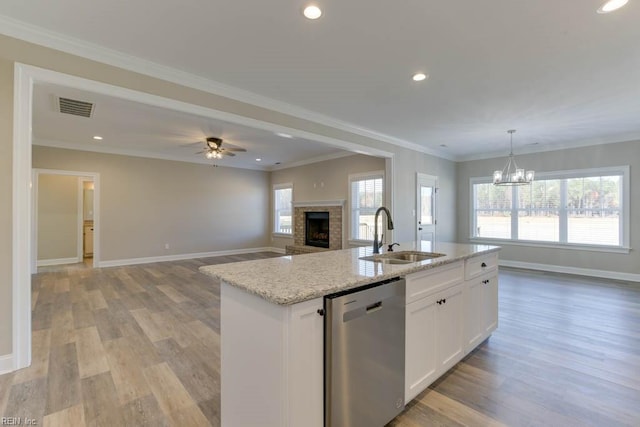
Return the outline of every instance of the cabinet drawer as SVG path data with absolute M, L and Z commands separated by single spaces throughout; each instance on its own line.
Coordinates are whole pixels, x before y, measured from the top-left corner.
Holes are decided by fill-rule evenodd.
M 415 273 L 406 276 L 406 300 L 407 304 L 420 299 L 434 292 L 450 286 L 462 281 L 464 277 L 464 272 L 463 261 L 459 261 L 454 263 Z
M 498 265 L 498 257 L 497 253 L 474 257 L 466 260 L 465 263 L 465 279 L 468 280 L 479 276 L 486 273 L 497 269 Z

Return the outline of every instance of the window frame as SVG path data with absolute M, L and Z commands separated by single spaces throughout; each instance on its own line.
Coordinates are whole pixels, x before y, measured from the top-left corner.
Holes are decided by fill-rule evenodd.
M 279 184 L 274 184 L 272 190 L 272 196 L 273 200 L 272 211 L 273 218 L 272 223 L 272 236 L 277 237 L 293 238 L 294 221 L 293 198 L 293 192 L 294 188 L 293 183 L 281 183 Z M 291 204 L 290 208 L 291 214 L 291 233 L 285 233 L 278 231 L 278 215 L 279 211 L 277 205 L 277 198 L 276 193 L 280 190 L 291 189 Z
M 381 206 L 385 206 L 386 194 L 385 170 L 376 170 L 367 172 L 351 174 L 348 175 L 348 200 L 347 200 L 349 216 L 349 234 L 348 243 L 352 245 L 359 245 L 364 246 L 372 244 L 373 240 L 359 239 L 354 238 L 354 232 L 355 230 L 354 225 L 357 219 L 354 216 L 355 213 L 353 209 L 352 201 L 352 186 L 354 182 L 372 179 L 381 179 L 382 183 L 382 197 Z
M 618 166 L 567 170 L 536 173 L 536 180 L 551 180 L 556 179 L 561 180 L 562 189 L 561 196 L 562 203 L 559 214 L 559 239 L 566 239 L 567 233 L 567 216 L 568 209 L 565 198 L 566 180 L 569 179 L 619 175 L 621 179 L 622 190 L 620 196 L 620 245 L 606 245 L 545 241 L 537 241 L 509 238 L 476 237 L 475 233 L 477 222 L 475 203 L 475 184 L 492 183 L 491 177 L 472 177 L 469 181 L 469 240 L 472 242 L 548 248 L 557 248 L 601 252 L 630 253 L 630 242 L 630 165 Z M 517 205 L 516 185 L 512 187 L 511 217 L 511 236 L 517 235 L 518 225 L 518 214 L 520 210 Z

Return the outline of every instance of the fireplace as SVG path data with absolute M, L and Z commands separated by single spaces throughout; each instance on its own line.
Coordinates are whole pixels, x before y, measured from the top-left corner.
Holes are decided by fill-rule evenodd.
M 305 212 L 305 245 L 326 248 L 330 248 L 329 217 L 329 212 Z

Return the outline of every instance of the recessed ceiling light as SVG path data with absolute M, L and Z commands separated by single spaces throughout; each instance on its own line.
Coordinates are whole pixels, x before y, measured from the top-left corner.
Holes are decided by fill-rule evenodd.
M 417 73 L 412 76 L 412 80 L 417 82 L 426 80 L 428 77 L 428 75 L 424 73 Z
M 322 11 L 321 10 L 318 6 L 314 5 L 310 5 L 306 7 L 305 7 L 303 11 L 304 16 L 309 19 L 312 20 L 318 19 L 322 15 Z
M 99 136 L 95 135 L 97 136 L 93 136 L 93 139 L 96 140 L 103 140 L 103 137 Z
M 263 161 L 261 160 L 263 159 L 259 158 L 254 159 L 258 162 Z
M 597 13 L 604 14 L 614 11 L 622 7 L 628 3 L 628 0 L 607 0 L 597 11 Z
M 276 132 L 276 135 L 284 138 L 293 138 L 293 136 L 289 134 L 283 133 L 278 132 L 277 134 Z

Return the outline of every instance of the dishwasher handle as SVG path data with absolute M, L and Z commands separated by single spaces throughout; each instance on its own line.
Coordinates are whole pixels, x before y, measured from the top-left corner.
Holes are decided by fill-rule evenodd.
M 382 301 L 378 301 L 378 302 L 371 304 L 366 307 L 366 313 L 369 314 L 379 310 L 382 309 Z
M 345 312 L 342 317 L 343 323 L 346 323 L 350 321 L 364 316 L 369 315 L 382 310 L 383 308 L 383 299 L 368 305 L 355 308 Z

